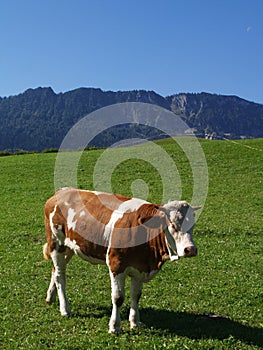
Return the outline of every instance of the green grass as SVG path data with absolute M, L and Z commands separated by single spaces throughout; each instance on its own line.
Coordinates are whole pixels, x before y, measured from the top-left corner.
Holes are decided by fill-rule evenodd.
M 263 257 L 262 253 L 263 241 L 263 196 L 262 185 L 263 163 L 263 139 L 234 142 L 200 140 L 209 168 L 209 189 L 206 204 L 196 226 L 194 237 L 199 250 L 199 257 L 165 264 L 162 271 L 149 283 L 145 284 L 140 304 L 142 326 L 139 331 L 131 332 L 127 320 L 129 308 L 129 290 L 122 311 L 122 332 L 118 337 L 107 334 L 111 309 L 110 284 L 107 268 L 103 266 L 93 266 L 77 258 L 73 259 L 68 268 L 67 291 L 74 316 L 68 319 L 60 316 L 58 304 L 46 307 L 44 302 L 51 272 L 51 262 L 44 262 L 42 255 L 42 246 L 45 241 L 43 222 L 43 207 L 46 199 L 54 193 L 53 178 L 56 154 L 35 154 L 0 157 L 1 166 L 0 179 L 1 186 L 0 281 L 0 349 L 100 349 L 104 348 L 119 349 L 259 349 L 263 347 Z M 162 199 L 162 186 L 160 177 L 154 168 L 142 160 L 125 160 L 113 171 L 111 179 L 113 191 L 130 195 L 132 182 L 140 177 L 149 187 L 148 200 L 159 203 Z M 193 182 L 190 165 L 180 148 L 168 139 L 158 142 L 173 159 L 178 167 L 182 184 L 182 197 L 191 200 Z M 98 157 L 104 153 L 103 149 L 85 152 L 80 161 L 78 172 L 79 188 L 93 188 L 93 171 Z

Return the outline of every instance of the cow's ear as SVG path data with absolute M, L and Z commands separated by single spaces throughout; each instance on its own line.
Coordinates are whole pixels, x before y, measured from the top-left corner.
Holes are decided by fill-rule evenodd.
M 145 223 L 151 219 L 151 217 L 139 217 L 138 222 L 139 225 L 144 225 Z
M 166 215 L 163 211 L 158 211 L 155 215 L 151 216 L 139 217 L 138 222 L 139 225 L 142 225 L 147 227 L 148 228 L 158 228 L 162 225 L 163 225 Z

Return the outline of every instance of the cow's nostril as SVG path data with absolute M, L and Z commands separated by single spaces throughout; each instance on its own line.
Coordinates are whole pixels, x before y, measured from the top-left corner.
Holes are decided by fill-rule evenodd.
M 192 256 L 196 256 L 197 254 L 197 248 L 194 246 L 188 246 L 190 247 L 186 247 L 184 250 L 184 252 L 185 256 L 192 257 Z
M 190 253 L 190 247 L 186 247 L 184 250 L 185 255 L 189 255 Z

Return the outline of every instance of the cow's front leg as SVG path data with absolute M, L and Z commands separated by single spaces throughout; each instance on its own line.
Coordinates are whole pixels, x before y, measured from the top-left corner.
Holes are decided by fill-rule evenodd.
M 50 253 L 53 262 L 54 268 L 49 289 L 51 297 L 51 299 L 54 297 L 55 293 L 53 285 L 54 281 L 56 286 L 57 292 L 59 299 L 60 309 L 61 315 L 66 316 L 70 316 L 71 314 L 70 307 L 66 297 L 66 267 L 68 260 L 65 255 L 65 252 L 61 253 L 59 252 L 55 249 L 56 250 L 53 250 L 51 254 Z
M 125 274 L 123 273 L 115 275 L 110 271 L 111 282 L 112 304 L 112 312 L 109 324 L 109 333 L 119 333 L 120 331 L 120 322 L 121 324 L 120 315 L 120 309 L 122 304 L 123 304 L 125 296 Z
M 140 323 L 139 309 L 138 305 L 140 297 L 141 297 L 142 289 L 142 282 L 138 281 L 136 278 L 132 277 L 131 280 L 131 306 L 129 316 L 130 328 L 133 329 L 139 327 Z

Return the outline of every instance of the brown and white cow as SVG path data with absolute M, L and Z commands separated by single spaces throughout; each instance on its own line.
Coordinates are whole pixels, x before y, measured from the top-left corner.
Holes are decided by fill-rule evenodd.
M 45 204 L 45 223 L 47 243 L 43 246 L 43 254 L 46 259 L 52 258 L 53 266 L 51 281 L 47 293 L 46 304 L 54 302 L 58 293 L 61 314 L 69 316 L 71 312 L 65 293 L 66 279 L 66 265 L 74 254 L 94 264 L 107 264 L 111 278 L 112 298 L 113 307 L 109 325 L 109 332 L 116 333 L 120 331 L 120 308 L 123 303 L 125 294 L 125 279 L 128 275 L 131 279 L 131 305 L 129 319 L 131 328 L 139 327 L 139 316 L 138 303 L 142 289 L 142 284 L 152 279 L 160 270 L 166 260 L 176 260 L 180 257 L 192 257 L 197 255 L 197 249 L 192 239 L 192 229 L 194 225 L 194 208 L 184 201 L 172 201 L 162 206 L 155 205 L 140 199 L 127 197 L 117 194 L 111 194 L 102 192 L 78 190 L 73 188 L 64 188 L 59 190 Z

